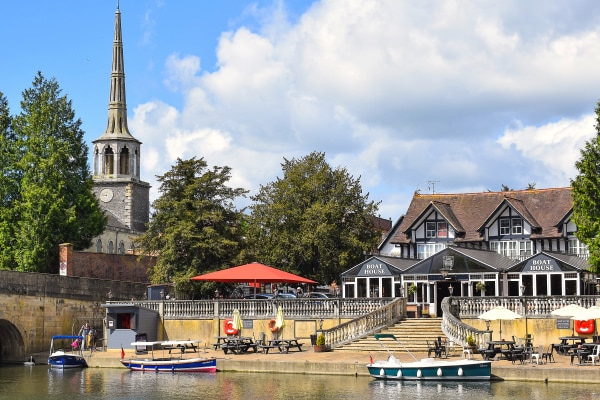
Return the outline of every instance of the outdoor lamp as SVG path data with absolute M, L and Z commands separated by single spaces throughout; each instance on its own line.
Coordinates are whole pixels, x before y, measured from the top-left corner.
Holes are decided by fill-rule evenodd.
M 524 296 L 525 292 L 525 287 L 526 286 L 522 285 L 520 287 L 521 292 L 521 296 Z
M 454 289 L 452 285 L 450 283 L 450 286 L 448 288 L 450 296 L 454 295 L 453 294 L 453 291 Z
M 490 320 L 485 320 L 486 327 L 486 331 L 489 331 L 490 329 Z

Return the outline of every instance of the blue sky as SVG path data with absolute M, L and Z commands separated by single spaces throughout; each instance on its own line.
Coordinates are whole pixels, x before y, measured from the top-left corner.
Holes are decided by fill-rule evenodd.
M 576 173 L 574 165 L 585 142 L 595 135 L 593 111 L 600 96 L 600 3 L 591 0 L 489 1 L 445 0 L 421 2 L 394 0 L 247 1 L 121 0 L 129 126 L 134 136 L 142 142 L 142 178 L 153 185 L 151 198 L 158 196 L 155 176 L 164 174 L 178 158 L 204 157 L 209 165 L 230 166 L 233 170 L 232 185 L 256 192 L 259 186 L 280 177 L 283 158 L 302 157 L 312 151 L 325 151 L 330 165 L 346 167 L 375 201 L 381 201 L 380 216 L 395 220 L 405 211 L 415 190 L 449 193 L 500 190 L 503 184 L 518 190 L 533 182 L 539 188 L 567 186 Z M 83 123 L 88 145 L 106 129 L 114 21 L 117 1 L 57 1 L 26 0 L 0 2 L 2 46 L 0 90 L 7 98 L 13 114 L 18 113 L 22 90 L 29 88 L 37 71 L 56 79 Z

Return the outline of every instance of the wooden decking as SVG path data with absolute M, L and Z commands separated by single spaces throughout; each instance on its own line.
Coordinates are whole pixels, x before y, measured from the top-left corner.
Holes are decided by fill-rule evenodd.
M 411 352 L 416 353 L 427 353 L 427 340 L 431 341 L 439 336 L 445 337 L 441 329 L 442 318 L 417 318 L 403 320 L 393 326 L 383 330 L 377 333 L 385 333 L 394 334 L 399 342 L 387 340 L 384 343 L 387 348 L 394 353 L 403 352 L 407 349 Z M 359 352 L 387 352 L 386 348 L 382 347 L 380 341 L 376 340 L 372 334 L 370 336 L 356 340 L 346 345 L 334 348 L 336 352 L 340 351 Z

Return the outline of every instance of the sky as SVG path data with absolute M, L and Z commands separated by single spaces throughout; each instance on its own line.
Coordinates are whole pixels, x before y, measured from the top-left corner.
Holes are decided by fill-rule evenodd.
M 281 163 L 286 159 L 301 158 L 314 151 L 323 152 L 332 168 L 342 167 L 360 181 L 364 193 L 379 204 L 379 216 L 396 221 L 406 210 L 414 193 L 459 193 L 501 190 L 503 185 L 513 189 L 566 187 L 577 174 L 575 164 L 585 143 L 596 135 L 594 111 L 600 95 L 600 2 L 593 0 L 501 0 L 417 0 L 120 0 L 122 22 L 129 131 L 141 142 L 141 178 L 151 184 L 151 202 L 159 196 L 156 177 L 168 172 L 178 159 L 204 158 L 209 166 L 232 167 L 231 186 L 248 189 L 253 196 L 261 186 L 282 177 Z M 0 91 L 7 98 L 12 114 L 19 114 L 22 91 L 30 88 L 37 71 L 56 80 L 82 122 L 91 157 L 92 142 L 106 130 L 116 0 L 76 1 L 21 0 L 0 2 L 0 34 L 3 38 L 0 62 Z M 240 208 L 251 204 L 249 197 L 236 203 Z

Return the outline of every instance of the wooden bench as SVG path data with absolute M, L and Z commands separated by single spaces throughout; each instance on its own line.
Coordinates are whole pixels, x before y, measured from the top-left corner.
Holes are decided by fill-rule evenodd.
M 281 353 L 281 349 L 282 345 L 257 345 L 257 347 L 261 349 L 261 350 L 264 354 L 268 354 L 270 349 L 278 349 Z

